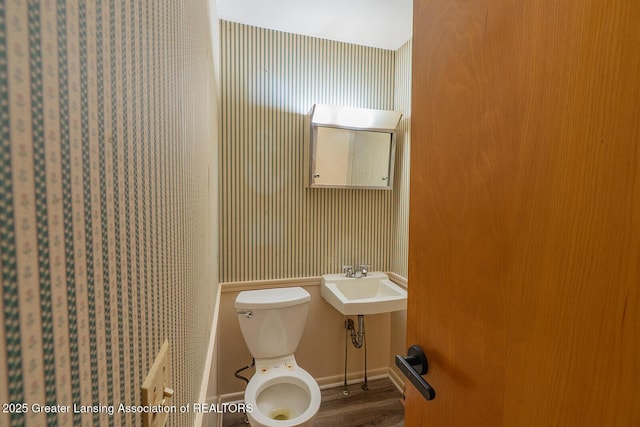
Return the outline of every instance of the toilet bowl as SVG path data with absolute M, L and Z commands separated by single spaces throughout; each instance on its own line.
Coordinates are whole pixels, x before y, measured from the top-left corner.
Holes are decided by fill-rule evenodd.
M 236 309 L 243 337 L 255 361 L 256 372 L 247 385 L 244 397 L 249 423 L 254 427 L 280 427 L 311 426 L 320 406 L 321 396 L 320 388 L 314 378 L 297 364 L 294 354 L 300 340 L 305 324 L 310 296 L 302 287 L 291 287 L 239 292 L 236 302 Z
M 256 373 L 252 378 L 246 388 L 244 397 L 246 406 L 251 409 L 247 411 L 247 416 L 251 425 L 255 427 L 267 427 L 278 426 L 282 427 L 305 426 L 312 426 L 314 418 L 320 406 L 321 396 L 318 384 L 311 375 L 296 364 L 294 358 L 290 357 L 283 360 L 271 361 L 267 364 L 256 365 Z

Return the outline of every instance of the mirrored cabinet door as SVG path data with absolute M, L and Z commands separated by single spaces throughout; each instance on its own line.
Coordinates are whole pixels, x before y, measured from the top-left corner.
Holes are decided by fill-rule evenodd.
M 390 164 L 392 161 L 391 150 L 392 146 L 391 142 L 392 138 L 390 133 L 363 131 L 353 131 L 353 140 L 351 162 L 352 175 L 351 180 L 351 185 L 370 187 L 385 187 L 389 186 Z
M 375 189 L 391 189 L 393 184 L 393 174 L 395 150 L 395 130 L 401 117 L 400 113 L 392 111 L 348 108 L 322 105 L 315 105 L 310 114 L 310 136 L 308 160 L 308 185 L 313 188 L 352 188 Z
M 315 129 L 316 135 L 316 141 L 321 140 L 322 144 L 318 145 L 314 153 L 315 159 L 312 159 L 312 185 L 341 186 L 350 185 L 351 177 L 350 155 L 351 147 L 352 131 L 348 130 L 331 128 L 320 127 Z

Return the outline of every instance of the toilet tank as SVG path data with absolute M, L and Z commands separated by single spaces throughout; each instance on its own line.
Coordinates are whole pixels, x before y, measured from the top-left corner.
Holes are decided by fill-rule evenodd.
M 254 358 L 260 359 L 284 356 L 295 353 L 303 331 L 308 311 L 309 302 L 311 298 L 309 293 L 301 287 L 288 287 L 240 292 L 236 298 L 235 305 L 240 326 L 245 342 Z

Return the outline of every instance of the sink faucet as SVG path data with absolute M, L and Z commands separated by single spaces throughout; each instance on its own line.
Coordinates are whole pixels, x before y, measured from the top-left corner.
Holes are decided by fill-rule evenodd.
M 353 265 L 343 265 L 343 270 L 345 273 L 345 277 L 350 278 L 356 278 L 367 277 L 368 271 L 371 265 L 365 264 L 359 266 L 354 270 Z
M 343 271 L 345 272 L 345 276 L 348 278 L 352 278 L 354 277 L 354 273 L 353 266 L 351 265 L 343 265 Z

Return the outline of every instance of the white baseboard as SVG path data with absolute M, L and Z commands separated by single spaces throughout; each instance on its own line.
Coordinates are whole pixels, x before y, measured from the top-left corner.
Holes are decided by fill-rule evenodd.
M 209 341 L 207 349 L 207 355 L 205 359 L 206 361 L 201 384 L 199 396 L 200 396 L 199 402 L 204 401 L 206 396 L 209 383 L 211 367 L 211 360 L 213 359 L 213 355 L 217 331 L 220 303 L 220 296 L 221 290 L 220 286 L 217 286 L 215 303 L 213 311 Z M 194 421 L 194 426 L 199 427 L 203 424 L 203 413 L 196 413 Z
M 395 370 L 391 368 L 388 368 L 389 372 L 388 376 L 391 381 L 404 396 L 404 392 L 405 382 L 403 378 L 399 376 Z
M 344 375 L 335 375 L 333 376 L 324 377 L 316 379 L 316 380 L 321 390 L 343 386 L 344 382 Z M 367 372 L 368 381 L 371 381 L 388 377 L 388 372 L 389 368 L 386 367 L 382 368 L 372 369 Z M 364 371 L 347 373 L 347 381 L 349 385 L 354 384 L 358 384 L 364 382 Z
M 240 391 L 242 392 L 237 392 L 224 394 L 219 396 L 219 401 L 220 403 L 224 403 L 239 402 L 243 400 L 244 392 L 245 391 Z

